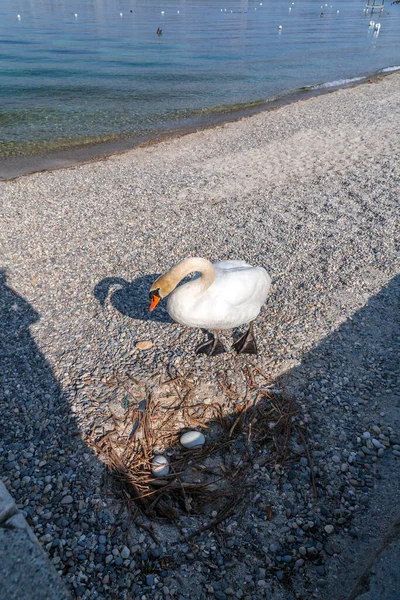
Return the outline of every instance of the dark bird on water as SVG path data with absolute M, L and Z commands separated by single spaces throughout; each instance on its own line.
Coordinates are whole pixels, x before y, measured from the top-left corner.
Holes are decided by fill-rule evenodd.
M 157 35 L 161 36 L 162 34 L 162 30 L 163 29 L 159 28 L 157 30 Z

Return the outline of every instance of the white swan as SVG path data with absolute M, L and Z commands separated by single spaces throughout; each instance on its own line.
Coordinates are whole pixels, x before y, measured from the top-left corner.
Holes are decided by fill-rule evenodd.
M 183 325 L 211 330 L 230 329 L 250 322 L 249 330 L 233 345 L 238 353 L 257 353 L 252 325 L 267 297 L 271 283 L 270 277 L 264 267 L 253 267 L 244 261 L 230 260 L 213 263 L 203 258 L 193 257 L 184 260 L 156 280 L 150 288 L 150 311 L 154 310 L 160 300 L 169 295 L 167 308 L 171 318 Z M 204 353 L 212 356 L 226 351 L 221 343 L 215 335 L 213 339 L 202 344 L 196 349 L 196 353 Z M 201 273 L 188 282 L 178 287 L 179 282 L 192 271 Z

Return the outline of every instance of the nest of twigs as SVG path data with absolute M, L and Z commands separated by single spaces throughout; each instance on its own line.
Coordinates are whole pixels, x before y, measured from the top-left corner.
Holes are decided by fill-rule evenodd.
M 248 491 L 253 460 L 262 454 L 264 465 L 274 466 L 277 462 L 281 463 L 287 458 L 295 408 L 293 401 L 273 390 L 270 380 L 256 366 L 242 371 L 244 377 L 242 390 L 237 392 L 221 377 L 219 381 L 219 391 L 210 399 L 191 376 L 177 375 L 163 382 L 155 389 L 146 389 L 133 379 L 134 385 L 128 389 L 122 379 L 117 383 L 126 394 L 122 414 L 109 415 L 114 427 L 95 444 L 109 472 L 122 488 L 125 498 L 132 507 L 150 518 L 161 518 L 174 521 L 182 515 L 207 514 L 218 515 L 214 525 L 231 515 Z M 205 434 L 206 442 L 201 448 L 187 450 L 180 445 L 179 439 L 183 432 L 194 429 Z M 169 474 L 163 478 L 152 475 L 152 461 L 157 454 L 163 454 L 169 461 Z

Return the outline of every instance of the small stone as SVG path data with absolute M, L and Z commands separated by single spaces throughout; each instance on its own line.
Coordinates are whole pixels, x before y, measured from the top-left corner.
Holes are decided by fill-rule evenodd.
M 294 566 L 297 568 L 299 568 L 303 566 L 305 561 L 303 559 L 299 559 L 295 562 Z
M 73 501 L 73 499 L 71 495 L 67 495 L 62 498 L 61 503 L 63 505 L 71 504 Z
M 341 471 L 344 473 L 348 471 L 349 467 L 350 466 L 346 463 L 343 463 L 341 466 Z
M 151 586 L 155 585 L 154 584 L 154 576 L 152 575 L 147 575 L 146 578 L 146 585 Z
M 212 585 L 207 584 L 206 587 L 206 589 L 209 594 L 213 594 L 214 593 L 214 589 Z
M 372 435 L 368 432 L 364 432 L 362 435 L 363 438 L 365 439 L 369 439 L 371 436 Z
M 130 554 L 130 551 L 128 547 L 126 546 L 124 546 L 120 554 L 120 556 L 124 559 L 125 559 L 129 558 Z
M 372 443 L 375 448 L 379 449 L 383 447 L 382 443 L 378 440 L 374 438 L 372 438 Z
M 375 426 L 372 426 L 372 430 L 375 434 L 380 435 L 381 433 L 381 429 L 377 425 L 373 425 Z
M 154 344 L 150 341 L 140 341 L 136 344 L 136 348 L 139 350 L 147 350 L 152 348 Z
M 286 563 L 289 564 L 291 561 L 292 563 L 292 556 L 290 555 L 285 555 L 282 560 Z
M 332 534 L 334 531 L 334 526 L 330 524 L 327 524 L 324 528 L 325 532 L 328 534 Z

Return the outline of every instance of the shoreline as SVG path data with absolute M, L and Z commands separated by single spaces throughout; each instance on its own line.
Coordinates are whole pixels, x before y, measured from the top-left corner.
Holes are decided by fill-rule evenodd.
M 207 121 L 154 134 L 120 138 L 116 141 L 98 143 L 47 153 L 42 153 L 4 158 L 0 164 L 0 182 L 6 182 L 36 173 L 70 168 L 81 165 L 106 160 L 111 157 L 127 153 L 137 148 L 156 145 L 164 141 L 185 136 L 197 132 L 222 126 L 227 123 L 233 123 L 260 113 L 269 112 L 294 103 L 329 94 L 342 89 L 347 89 L 368 83 L 374 82 L 400 71 L 400 67 L 392 66 L 373 73 L 346 79 L 344 84 L 332 85 L 337 82 L 328 82 L 312 86 L 306 86 L 293 91 L 288 91 L 270 100 L 248 103 L 247 107 L 215 114 L 209 113 L 202 120 Z

